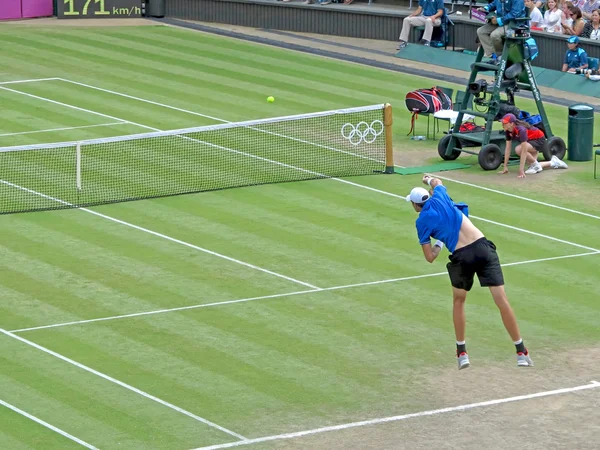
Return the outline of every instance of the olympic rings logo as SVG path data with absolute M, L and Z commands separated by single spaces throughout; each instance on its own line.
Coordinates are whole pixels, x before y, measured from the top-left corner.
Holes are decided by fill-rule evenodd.
M 370 125 L 366 122 L 362 121 L 355 126 L 353 124 L 349 123 L 344 124 L 341 129 L 341 136 L 346 139 L 353 145 L 357 146 L 363 142 L 368 143 L 373 143 L 379 135 L 383 134 L 384 128 L 384 123 L 380 120 L 374 120 Z

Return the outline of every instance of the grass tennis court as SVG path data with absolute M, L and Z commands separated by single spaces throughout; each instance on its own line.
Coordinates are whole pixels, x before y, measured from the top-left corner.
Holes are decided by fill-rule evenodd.
M 498 246 L 506 277 L 508 294 L 537 367 L 518 371 L 511 344 L 487 290 L 474 288 L 467 302 L 467 334 L 473 367 L 459 373 L 455 368 L 450 288 L 443 258 L 430 265 L 423 260 L 414 229 L 415 213 L 402 197 L 420 182 L 420 176 L 378 175 L 266 185 L 70 210 L 0 216 L 0 402 L 0 448 L 188 449 L 233 444 L 248 448 L 493 448 L 501 441 L 539 449 L 553 444 L 592 449 L 600 429 L 600 305 L 598 301 L 600 253 L 598 186 L 589 181 L 589 163 L 565 172 L 555 190 L 533 195 L 538 204 L 524 198 L 524 187 L 505 186 L 503 192 L 481 189 L 479 183 L 445 181 L 454 200 L 468 202 L 474 223 Z M 404 92 L 432 81 L 166 27 L 114 28 L 41 28 L 2 25 L 0 37 L 5 44 L 0 79 L 0 147 L 98 138 L 304 113 L 388 102 L 396 106 L 394 136 L 399 163 L 408 144 L 430 149 L 432 142 L 414 144 L 405 136 L 409 113 L 403 111 Z M 549 105 L 547 109 L 557 135 L 566 135 L 566 110 Z M 573 201 L 564 185 L 587 194 L 589 201 Z M 343 77 L 344 83 L 322 83 Z M 454 432 L 465 427 L 468 436 Z

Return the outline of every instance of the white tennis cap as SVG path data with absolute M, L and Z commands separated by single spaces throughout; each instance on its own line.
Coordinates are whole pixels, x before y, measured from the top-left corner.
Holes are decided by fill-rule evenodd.
M 406 202 L 412 202 L 418 204 L 422 204 L 426 202 L 430 197 L 429 192 L 425 189 L 421 187 L 414 187 L 408 196 L 406 196 Z

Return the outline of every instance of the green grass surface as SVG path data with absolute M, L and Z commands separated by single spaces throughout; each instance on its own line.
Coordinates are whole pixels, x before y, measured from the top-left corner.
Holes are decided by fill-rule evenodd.
M 177 311 L 23 331 L 17 335 L 249 438 L 449 406 L 428 379 L 454 369 L 450 290 L 443 257 L 430 266 L 423 259 L 414 228 L 415 212 L 400 198 L 419 182 L 420 176 L 381 175 L 348 178 L 354 185 L 330 179 L 267 185 L 95 207 L 96 216 L 80 209 L 0 216 L 0 329 L 13 330 L 175 308 L 199 306 Z M 76 140 L 143 132 L 148 128 L 172 129 L 252 119 L 387 102 L 396 105 L 394 136 L 399 151 L 410 142 L 405 135 L 409 115 L 402 106 L 405 91 L 432 83 L 418 78 L 165 27 L 129 28 L 38 28 L 0 25 L 3 54 L 0 81 L 52 77 L 61 77 L 199 113 L 193 114 L 57 80 L 0 86 L 63 103 L 63 106 L 0 88 L 0 146 Z M 190 448 L 233 441 L 235 437 L 4 334 L 0 336 L 0 399 L 100 448 Z M 540 355 L 594 345 L 600 340 L 597 266 L 599 254 L 506 266 L 507 290 L 528 343 Z M 453 199 L 468 201 L 474 222 L 497 244 L 503 264 L 587 253 L 599 246 L 598 217 L 583 216 L 448 181 Z M 476 288 L 468 299 L 468 336 L 480 370 L 513 367 L 513 349 L 487 290 Z M 77 444 L 3 407 L 0 411 L 0 448 L 71 448 Z M 549 192 L 539 198 L 598 215 L 598 204 L 574 204 Z M 566 135 L 566 108 L 547 107 L 556 134 Z M 31 131 L 105 124 L 117 120 L 130 121 L 124 124 L 37 133 Z M 591 181 L 574 171 L 571 182 L 585 188 Z M 506 396 L 527 393 L 511 383 L 506 386 Z M 427 274 L 431 277 L 384 282 Z M 109 220 L 106 216 L 133 224 L 139 228 Z M 266 102 L 267 94 L 276 96 L 273 105 Z M 479 400 L 490 398 L 477 390 Z

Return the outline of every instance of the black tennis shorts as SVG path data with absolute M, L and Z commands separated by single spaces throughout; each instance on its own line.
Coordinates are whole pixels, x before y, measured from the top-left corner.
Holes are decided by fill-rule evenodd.
M 546 142 L 546 139 L 544 138 L 539 138 L 541 139 L 537 139 L 529 141 L 529 142 L 536 151 L 541 152 L 543 151 L 544 146 Z
M 458 289 L 470 291 L 473 285 L 474 279 L 474 275 L 477 274 L 481 287 L 501 286 L 505 284 L 499 259 L 496 250 L 496 246 L 490 241 L 483 237 L 468 245 L 457 250 L 448 257 L 450 261 L 447 265 L 447 269 L 449 274 L 452 286 Z

